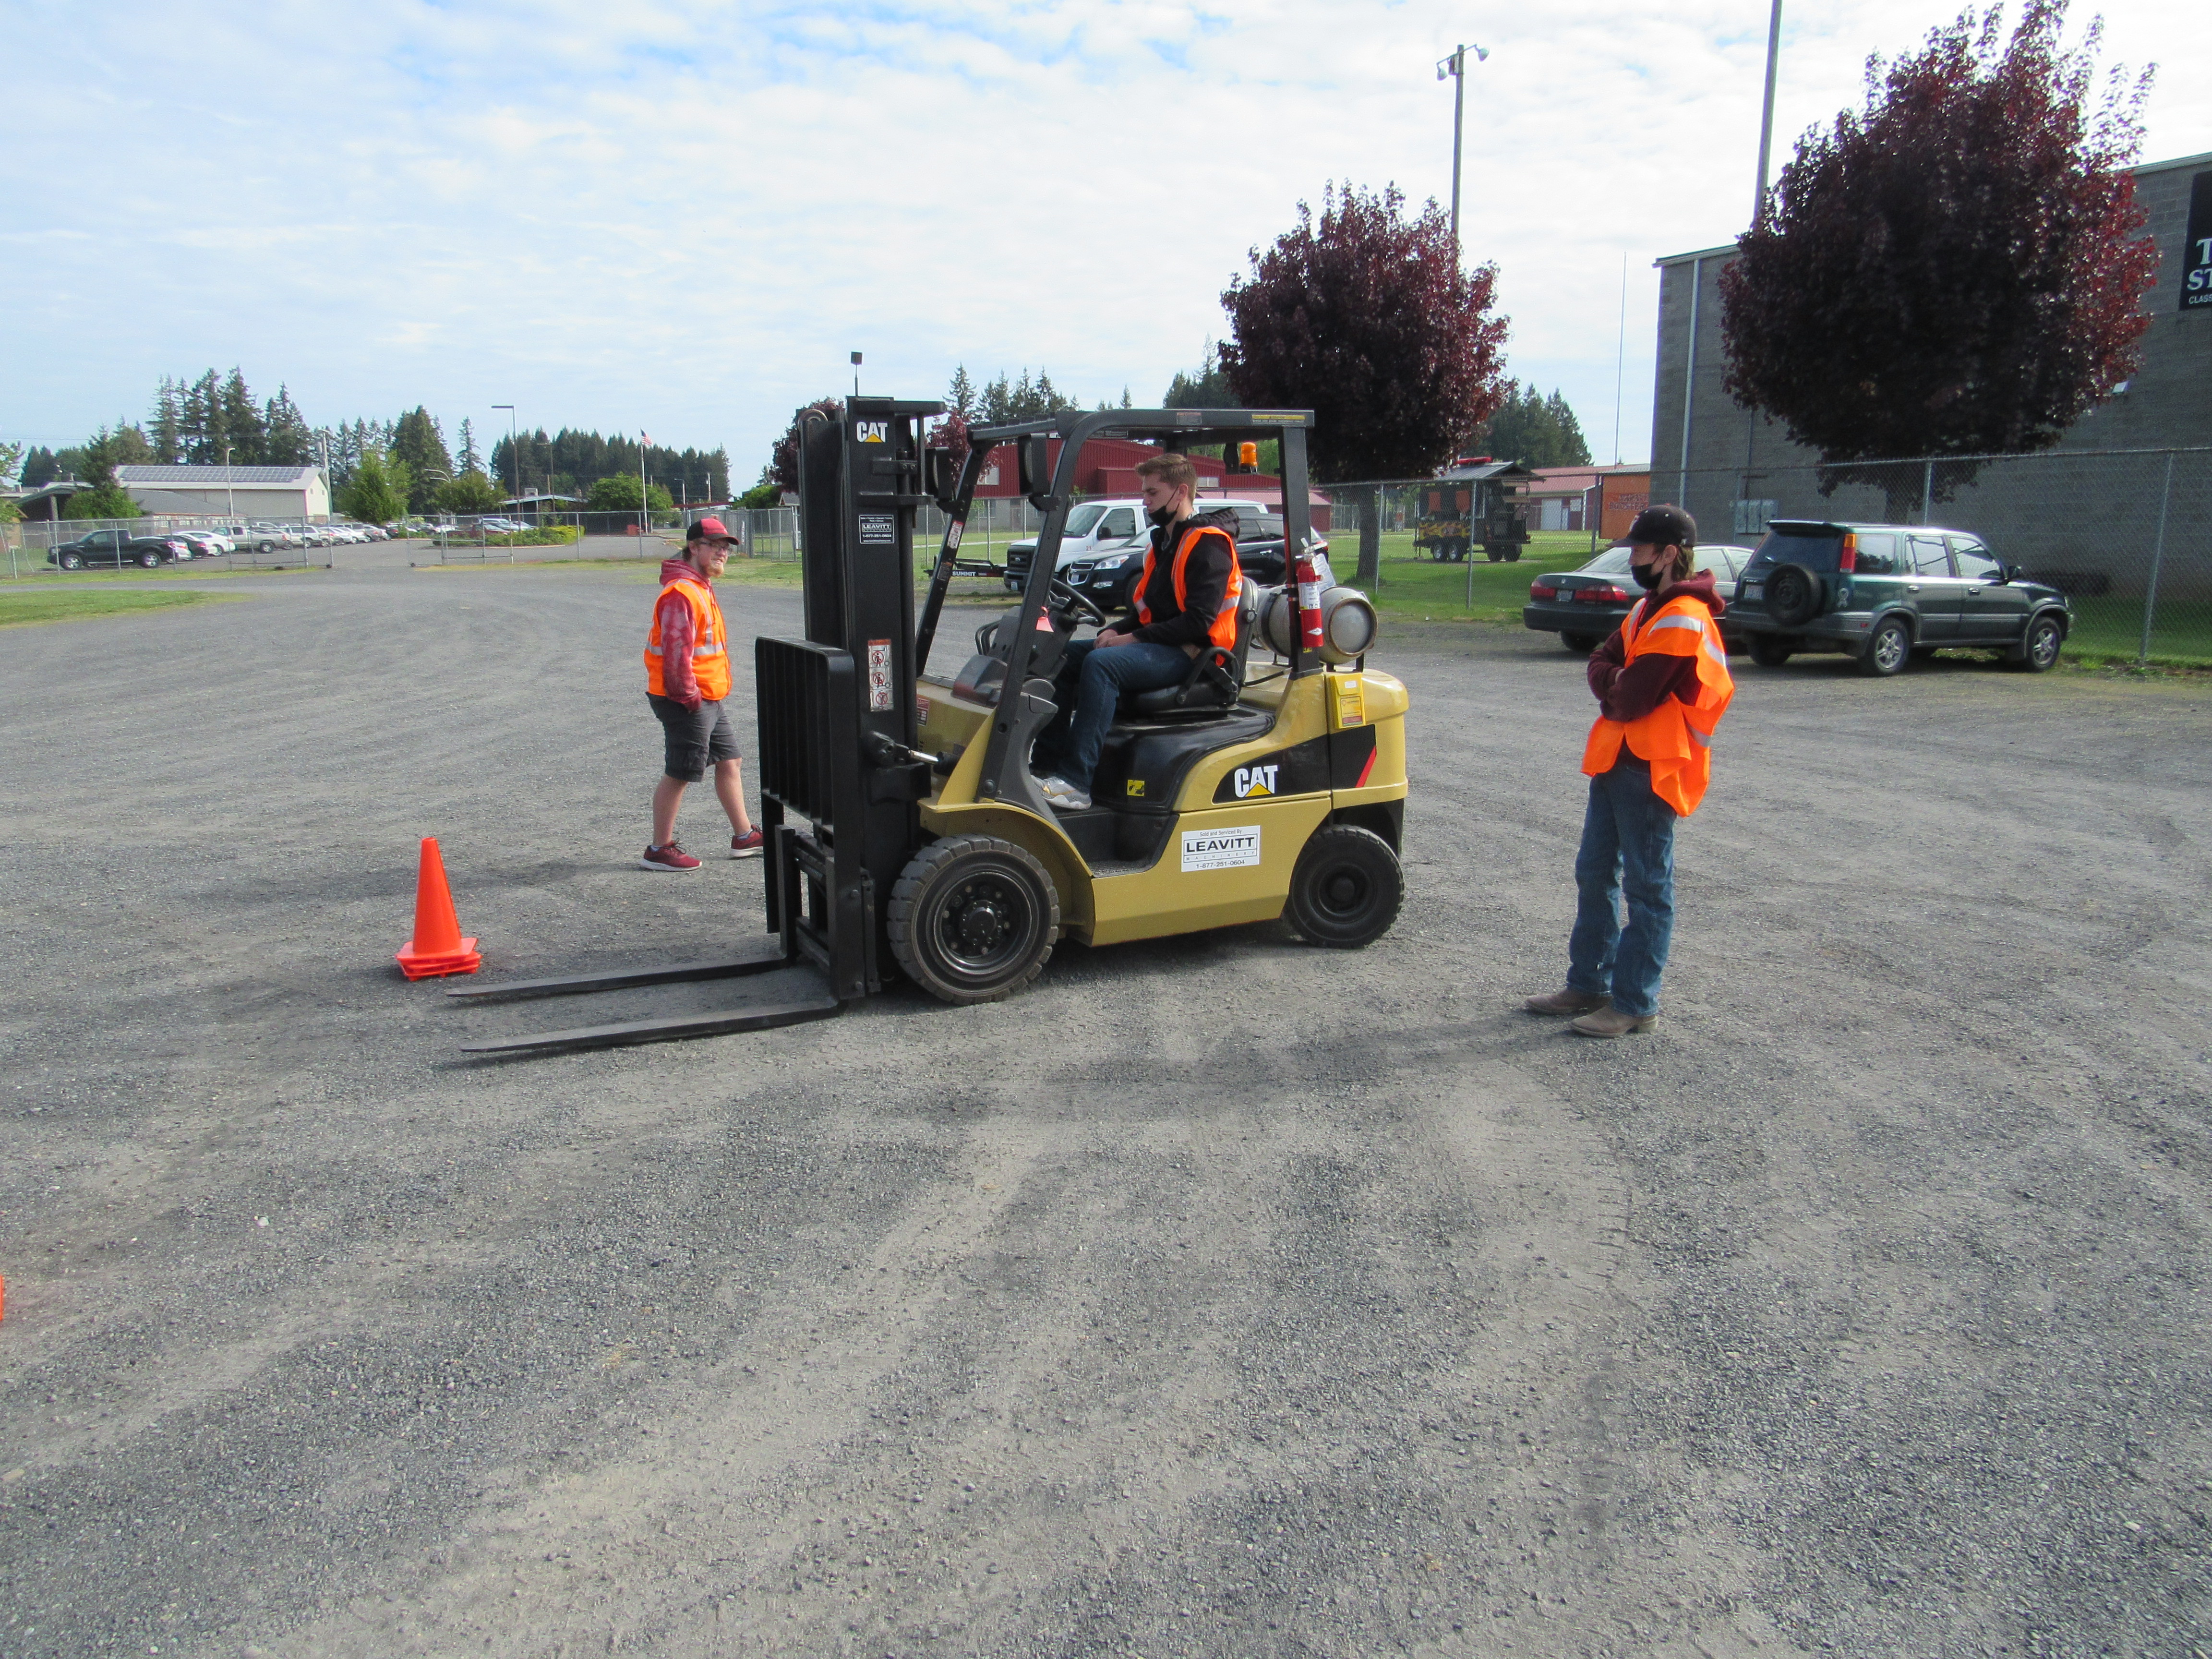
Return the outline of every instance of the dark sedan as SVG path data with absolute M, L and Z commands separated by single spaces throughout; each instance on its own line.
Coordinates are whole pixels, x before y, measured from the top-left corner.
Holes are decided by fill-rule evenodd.
M 1631 549 L 1625 543 L 1610 547 L 1577 571 L 1541 574 L 1532 582 L 1523 613 L 1524 626 L 1533 630 L 1556 632 L 1569 650 L 1585 654 L 1618 628 L 1640 592 L 1631 574 Z M 1721 544 L 1698 547 L 1694 553 L 1695 569 L 1712 572 L 1724 599 L 1753 553 L 1744 547 Z M 1731 650 L 1740 647 L 1731 626 L 1724 616 L 1722 624 L 1723 642 Z

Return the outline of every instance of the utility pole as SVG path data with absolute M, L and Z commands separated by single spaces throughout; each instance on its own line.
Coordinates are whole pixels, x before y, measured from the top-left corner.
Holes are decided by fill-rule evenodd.
M 863 353 L 858 350 L 854 350 L 850 353 L 850 362 L 854 370 L 854 394 L 856 398 L 860 396 L 860 378 L 858 371 L 863 362 Z
M 1757 190 L 1753 222 L 1754 228 L 1763 222 L 1766 210 L 1771 146 L 1778 58 L 1779 34 L 1783 0 L 1772 0 L 1765 69 L 1763 108 L 1759 143 Z
M 1455 112 L 1450 223 L 1455 263 L 1458 258 L 1460 246 L 1459 232 L 1462 143 L 1465 55 L 1473 49 L 1479 61 L 1487 61 L 1488 51 L 1468 42 L 1456 46 L 1452 53 L 1437 63 L 1437 79 L 1441 82 L 1449 76 L 1455 82 Z
M 231 446 L 226 444 L 223 447 L 227 497 L 229 515 L 235 525 L 234 484 L 230 466 Z
M 495 410 L 504 409 L 510 413 L 510 465 L 518 512 L 521 495 L 519 444 L 519 428 L 514 405 L 507 404 L 490 405 Z

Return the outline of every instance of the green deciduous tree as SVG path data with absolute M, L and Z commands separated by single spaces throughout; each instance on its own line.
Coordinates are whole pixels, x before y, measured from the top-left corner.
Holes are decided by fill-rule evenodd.
M 611 475 L 593 482 L 587 501 L 593 511 L 637 511 L 640 501 L 640 480 L 635 473 Z M 652 512 L 672 511 L 674 501 L 671 493 L 657 483 L 652 484 L 645 500 Z
M 505 497 L 501 489 L 482 471 L 468 471 L 439 486 L 434 495 L 437 506 L 453 513 L 476 514 L 489 513 L 499 507 Z
M 340 501 L 342 510 L 361 522 L 386 525 L 403 516 L 408 510 L 411 481 L 406 464 L 374 447 L 357 457 Z

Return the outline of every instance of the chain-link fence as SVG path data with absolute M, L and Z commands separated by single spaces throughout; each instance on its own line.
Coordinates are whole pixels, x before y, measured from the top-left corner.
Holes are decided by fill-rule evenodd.
M 204 568 L 272 569 L 331 567 L 332 549 L 340 544 L 323 526 L 253 532 L 236 522 L 197 516 L 161 514 L 125 520 L 21 520 L 0 523 L 0 570 L 9 580 L 88 570 L 156 568 L 173 562 Z M 155 548 L 157 543 L 174 543 L 173 548 Z

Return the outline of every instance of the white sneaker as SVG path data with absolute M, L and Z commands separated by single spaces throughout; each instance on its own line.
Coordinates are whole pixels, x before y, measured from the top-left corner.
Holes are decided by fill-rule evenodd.
M 1049 804 L 1058 810 L 1071 811 L 1082 811 L 1090 809 L 1092 804 L 1090 794 L 1058 776 L 1048 776 L 1039 780 L 1040 789 Z

